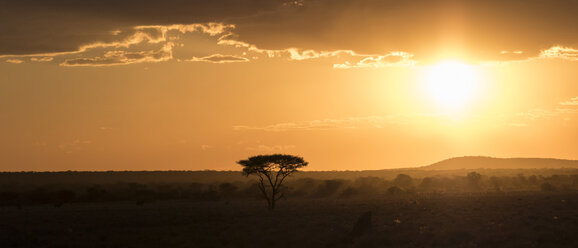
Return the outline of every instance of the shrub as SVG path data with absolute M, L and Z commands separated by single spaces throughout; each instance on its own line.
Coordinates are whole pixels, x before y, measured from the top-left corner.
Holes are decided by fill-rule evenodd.
M 551 192 L 556 191 L 556 188 L 551 184 L 547 182 L 545 182 L 540 185 L 541 190 L 547 192 Z

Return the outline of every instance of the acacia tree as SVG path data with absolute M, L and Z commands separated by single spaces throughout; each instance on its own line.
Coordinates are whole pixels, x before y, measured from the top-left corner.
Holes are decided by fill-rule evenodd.
M 281 186 L 286 177 L 299 170 L 296 170 L 309 164 L 301 157 L 291 155 L 279 154 L 274 154 L 272 155 L 263 155 L 253 156 L 245 160 L 241 160 L 236 163 L 240 164 L 243 168 L 242 172 L 244 176 L 254 175 L 258 176 L 259 180 L 258 185 L 262 195 L 268 203 L 268 209 L 274 209 L 276 201 L 283 197 L 283 192 L 281 192 Z

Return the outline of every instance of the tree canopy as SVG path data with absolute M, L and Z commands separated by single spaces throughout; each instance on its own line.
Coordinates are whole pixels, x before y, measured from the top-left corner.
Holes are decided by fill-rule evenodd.
M 236 163 L 240 164 L 243 168 L 242 172 L 244 176 L 255 175 L 260 179 L 258 185 L 263 197 L 267 200 L 269 209 L 273 209 L 277 200 L 281 199 L 283 195 L 281 191 L 281 186 L 286 177 L 299 170 L 298 169 L 308 165 L 308 163 L 301 157 L 283 154 L 275 154 L 271 155 L 263 155 L 253 156 L 245 160 L 241 160 Z

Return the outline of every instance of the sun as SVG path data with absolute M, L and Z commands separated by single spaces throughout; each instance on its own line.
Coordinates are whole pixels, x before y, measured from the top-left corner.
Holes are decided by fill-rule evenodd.
M 426 69 L 424 81 L 424 90 L 426 95 L 440 108 L 445 111 L 456 112 L 463 111 L 473 99 L 478 88 L 477 75 L 475 68 L 467 64 L 455 61 L 446 61 L 430 66 Z

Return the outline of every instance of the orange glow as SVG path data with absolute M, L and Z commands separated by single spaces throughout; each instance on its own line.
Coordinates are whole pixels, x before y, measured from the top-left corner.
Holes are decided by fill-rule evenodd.
M 441 111 L 453 113 L 464 111 L 472 100 L 477 96 L 479 88 L 479 76 L 475 69 L 471 66 L 460 62 L 452 61 L 446 61 L 427 67 L 423 81 L 423 87 L 426 95 Z
M 300 156 L 310 162 L 309 170 L 354 170 L 420 166 L 452 157 L 474 155 L 497 157 L 540 157 L 578 159 L 578 34 L 576 30 L 578 2 L 560 0 L 540 1 L 426 1 L 345 1 L 232 1 L 178 1 L 161 4 L 137 3 L 139 11 L 128 13 L 119 10 L 134 6 L 130 2 L 88 8 L 82 4 L 57 9 L 48 1 L 38 1 L 32 9 L 26 1 L 3 1 L 0 39 L 0 171 L 43 170 L 238 170 L 235 161 L 255 155 L 280 153 Z

